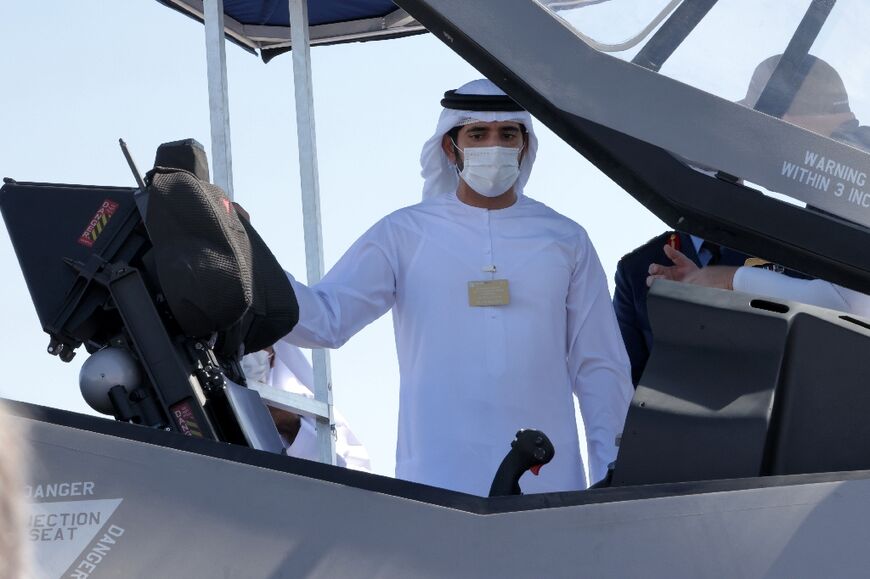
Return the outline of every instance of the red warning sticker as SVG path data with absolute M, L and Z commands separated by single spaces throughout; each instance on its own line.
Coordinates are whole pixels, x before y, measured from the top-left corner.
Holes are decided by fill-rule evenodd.
M 184 435 L 202 438 L 203 434 L 201 429 L 196 419 L 189 401 L 184 400 L 169 408 L 172 414 L 178 428 Z
M 78 239 L 78 243 L 87 247 L 92 247 L 99 236 L 105 228 L 119 206 L 119 204 L 109 199 L 105 199 L 94 216 Z

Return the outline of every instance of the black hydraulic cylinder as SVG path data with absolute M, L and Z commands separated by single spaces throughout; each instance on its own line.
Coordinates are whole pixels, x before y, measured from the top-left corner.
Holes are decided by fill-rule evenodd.
M 203 394 L 195 392 L 190 375 L 182 361 L 180 351 L 171 340 L 153 303 L 140 273 L 137 269 L 124 264 L 113 264 L 107 268 L 109 289 L 138 356 L 156 390 L 156 394 L 169 423 L 177 430 L 187 435 L 219 440 L 214 428 L 197 398 Z

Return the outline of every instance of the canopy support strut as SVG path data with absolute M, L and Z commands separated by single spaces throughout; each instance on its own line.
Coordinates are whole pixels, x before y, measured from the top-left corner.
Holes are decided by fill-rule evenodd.
M 308 285 L 316 284 L 323 276 L 324 264 L 316 144 L 308 12 L 308 0 L 288 0 L 291 31 L 295 100 L 303 214 L 303 221 Z M 328 417 L 317 416 L 317 436 L 320 462 L 335 464 L 335 443 L 333 433 L 334 426 L 330 359 L 328 350 L 315 348 L 312 353 L 316 400 L 324 402 L 328 410 Z
M 232 200 L 233 198 L 233 185 L 227 75 L 224 29 L 224 0 L 204 0 L 203 7 L 205 29 L 208 89 L 211 134 L 212 182 L 223 189 Z

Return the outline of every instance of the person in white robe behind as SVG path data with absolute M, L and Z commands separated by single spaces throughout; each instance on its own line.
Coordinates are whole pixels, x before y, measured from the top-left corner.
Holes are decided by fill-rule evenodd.
M 392 309 L 401 381 L 396 473 L 399 478 L 478 495 L 487 495 L 495 473 L 519 428 L 536 428 L 546 433 L 555 445 L 555 458 L 535 477 L 527 474 L 520 483 L 524 493 L 575 490 L 586 488 L 572 394 L 577 394 L 586 431 L 592 482 L 602 479 L 617 453 L 615 439 L 622 429 L 633 390 L 627 357 L 617 326 L 603 269 L 583 227 L 523 194 L 538 149 L 531 116 L 488 80 L 477 80 L 446 94 L 436 130 L 421 151 L 424 201 L 388 215 L 363 234 L 317 285 L 308 288 L 291 277 L 300 307 L 300 322 L 285 339 L 299 346 L 337 348 L 370 322 Z
M 300 349 L 286 342 L 280 341 L 273 346 L 272 352 L 262 351 L 249 354 L 243 358 L 242 365 L 250 387 L 257 388 L 257 382 L 272 386 L 288 392 L 312 398 L 314 386 L 312 367 Z M 310 460 L 317 460 L 318 452 L 315 422 L 311 417 L 297 415 L 283 410 L 269 408 L 278 427 L 288 456 Z M 336 465 L 365 472 L 371 472 L 370 458 L 365 448 L 352 431 L 345 418 L 338 410 L 334 408 Z

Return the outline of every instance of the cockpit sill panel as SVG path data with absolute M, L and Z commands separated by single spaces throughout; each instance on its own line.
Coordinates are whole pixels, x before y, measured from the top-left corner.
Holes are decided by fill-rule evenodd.
M 478 515 L 494 515 L 544 509 L 726 492 L 870 479 L 870 471 L 839 472 L 648 485 L 494 498 L 480 497 L 310 461 L 280 456 L 240 446 L 189 437 L 173 432 L 167 432 L 68 411 L 13 401 L 6 401 L 9 411 L 22 418 L 200 455 L 342 485 Z

